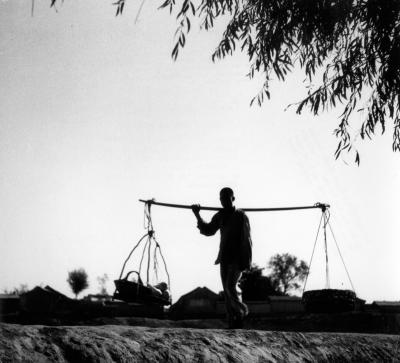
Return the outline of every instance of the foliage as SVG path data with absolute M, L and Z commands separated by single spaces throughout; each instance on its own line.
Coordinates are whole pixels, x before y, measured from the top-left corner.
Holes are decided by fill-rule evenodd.
M 296 112 L 300 114 L 306 106 L 316 115 L 322 111 L 334 108 L 341 104 L 341 116 L 334 134 L 340 139 L 335 153 L 336 159 L 344 150 L 351 151 L 357 138 L 371 138 L 380 127 L 382 134 L 389 119 L 393 127 L 393 151 L 400 151 L 400 0 L 197 0 L 182 0 L 178 6 L 175 0 L 164 0 L 160 7 L 172 11 L 177 8 L 177 19 L 176 42 L 171 54 L 175 60 L 184 46 L 194 18 L 199 18 L 200 29 L 211 30 L 216 20 L 230 19 L 219 44 L 212 55 L 213 60 L 232 55 L 237 48 L 246 53 L 250 64 L 248 76 L 252 78 L 258 73 L 263 74 L 264 82 L 260 91 L 251 101 L 261 105 L 266 98 L 270 99 L 270 81 L 275 77 L 283 82 L 289 73 L 300 66 L 306 77 L 303 86 L 307 91 L 305 97 L 296 104 Z M 115 0 L 116 15 L 122 14 L 126 0 Z M 355 119 L 350 119 L 351 114 L 362 111 L 362 126 L 355 125 Z M 355 150 L 355 162 L 360 163 L 359 152 Z M 52 7 L 58 0 L 51 0 Z
M 371 137 L 379 124 L 384 133 L 387 117 L 394 121 L 393 150 L 400 151 L 400 0 L 237 0 L 203 0 L 196 9 L 190 0 L 184 0 L 178 14 L 177 42 L 172 52 L 173 59 L 177 57 L 179 49 L 185 46 L 185 36 L 190 30 L 190 17 L 198 16 L 202 19 L 201 27 L 207 30 L 213 27 L 215 20 L 225 15 L 229 16 L 230 20 L 219 45 L 213 54 L 213 59 L 222 58 L 233 53 L 237 47 L 247 53 L 250 63 L 249 75 L 252 79 L 257 72 L 263 73 L 265 81 L 260 92 L 252 101 L 256 100 L 260 106 L 264 99 L 270 97 L 269 85 L 273 75 L 282 81 L 297 65 L 302 68 L 308 81 L 306 97 L 297 104 L 297 114 L 301 112 L 306 105 L 315 114 L 343 103 L 344 109 L 335 133 L 340 139 L 336 153 L 337 158 L 343 150 L 351 150 L 353 142 L 349 122 L 350 115 L 356 110 L 366 114 L 359 130 L 360 138 Z M 172 8 L 175 4 L 175 0 L 166 0 L 162 6 Z M 322 71 L 322 79 L 316 87 L 312 82 L 317 80 Z M 359 155 L 356 151 L 356 162 L 359 163 Z
M 89 287 L 88 278 L 88 276 L 86 272 L 83 268 L 81 268 L 69 272 L 67 281 L 69 284 L 76 298 L 80 292 Z
M 296 290 L 300 288 L 300 282 L 304 281 L 307 275 L 309 268 L 306 262 L 302 260 L 299 261 L 296 256 L 294 256 L 288 253 L 278 254 L 272 256 L 268 264 L 268 268 L 272 271 L 269 276 L 274 283 L 282 294 L 287 295 L 290 290 Z
M 14 295 L 20 295 L 29 291 L 28 285 L 26 284 L 20 284 L 19 287 L 14 287 L 14 288 L 9 290 L 7 289 L 3 289 L 3 293 L 5 294 Z
M 242 291 L 242 296 L 243 300 L 248 301 L 266 300 L 268 296 L 273 295 L 281 295 L 278 287 L 274 281 L 272 281 L 270 277 L 262 275 L 263 268 L 258 267 L 256 264 L 252 264 L 249 270 L 245 271 L 242 276 L 239 282 L 239 286 Z
M 108 275 L 107 274 L 103 274 L 102 276 L 97 277 L 97 280 L 99 284 L 100 289 L 99 293 L 102 295 L 106 295 L 108 294 L 106 286 L 107 282 L 109 279 Z

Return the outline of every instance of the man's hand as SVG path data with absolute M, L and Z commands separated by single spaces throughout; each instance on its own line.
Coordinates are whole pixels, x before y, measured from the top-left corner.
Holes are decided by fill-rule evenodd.
M 193 212 L 197 218 L 197 216 L 199 216 L 200 209 L 200 207 L 201 209 L 200 204 L 193 204 L 191 207 Z

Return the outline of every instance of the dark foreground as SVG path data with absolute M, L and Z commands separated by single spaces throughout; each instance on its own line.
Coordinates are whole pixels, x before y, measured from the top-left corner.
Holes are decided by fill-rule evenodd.
M 396 335 L 349 333 L 309 333 L 250 330 L 202 329 L 177 327 L 151 327 L 112 325 L 90 326 L 54 326 L 9 324 L 1 323 L 0 328 L 0 362 L 247 362 L 400 362 L 400 336 Z

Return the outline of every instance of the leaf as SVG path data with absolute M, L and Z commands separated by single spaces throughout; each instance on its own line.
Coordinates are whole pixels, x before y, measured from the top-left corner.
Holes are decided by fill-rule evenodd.
M 190 3 L 190 6 L 192 11 L 192 15 L 194 16 L 196 12 L 194 5 L 191 1 Z
M 360 163 L 360 156 L 358 150 L 356 153 L 355 163 L 356 162 L 358 166 Z
M 173 49 L 172 53 L 172 57 L 174 61 L 177 59 L 178 53 L 179 43 L 177 43 Z
M 189 33 L 191 26 L 189 18 L 186 18 L 187 29 L 187 33 Z

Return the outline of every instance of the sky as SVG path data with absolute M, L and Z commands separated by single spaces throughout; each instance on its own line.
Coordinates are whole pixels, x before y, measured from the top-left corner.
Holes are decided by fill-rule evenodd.
M 223 31 L 224 19 L 213 31 L 204 32 L 194 26 L 185 48 L 175 63 L 170 56 L 174 44 L 175 18 L 164 10 L 157 10 L 158 3 L 146 1 L 135 23 L 140 3 L 128 0 L 123 15 L 116 18 L 112 1 L 66 0 L 55 9 L 49 9 L 49 1 L 36 1 L 32 18 L 30 0 L 1 0 L 0 9 L 0 291 L 26 284 L 30 287 L 49 285 L 72 298 L 72 293 L 66 281 L 68 272 L 82 267 L 88 272 L 90 287 L 83 294 L 99 292 L 98 276 L 109 275 L 108 292 L 113 292 L 113 280 L 118 278 L 123 262 L 139 238 L 144 235 L 143 206 L 138 200 L 154 198 L 160 202 L 219 206 L 219 190 L 226 185 L 235 189 L 237 207 L 281 207 L 309 205 L 319 202 L 330 203 L 331 225 L 357 295 L 368 302 L 376 300 L 400 300 L 400 283 L 398 207 L 400 203 L 400 156 L 391 150 L 391 124 L 384 135 L 377 134 L 372 141 L 357 143 L 361 156 L 361 166 L 354 164 L 354 155 L 345 154 L 335 161 L 334 154 L 338 141 L 333 134 L 341 110 L 331 110 L 319 116 L 306 112 L 296 116 L 294 108 L 285 109 L 289 104 L 299 101 L 305 92 L 302 82 L 304 75 L 297 70 L 284 82 L 273 81 L 271 89 L 272 98 L 261 106 L 249 106 L 251 98 L 259 91 L 262 79 L 248 80 L 248 61 L 242 53 L 213 64 L 211 57 Z M 154 228 L 168 266 L 173 300 L 198 286 L 206 286 L 216 292 L 221 290 L 218 267 L 213 264 L 218 251 L 219 236 L 205 237 L 199 234 L 191 211 L 154 206 L 152 212 Z M 252 232 L 254 262 L 264 268 L 273 254 L 288 252 L 309 263 L 320 218 L 320 210 L 313 209 L 304 211 L 249 213 Z M 328 234 L 330 287 L 347 289 L 351 287 L 332 236 Z M 318 239 L 306 290 L 325 288 L 325 275 L 323 241 Z M 138 258 L 136 254 L 127 265 L 127 271 L 137 269 Z M 201 212 L 205 220 L 210 219 L 213 212 Z M 360 121 L 363 115 L 357 114 L 354 121 Z

